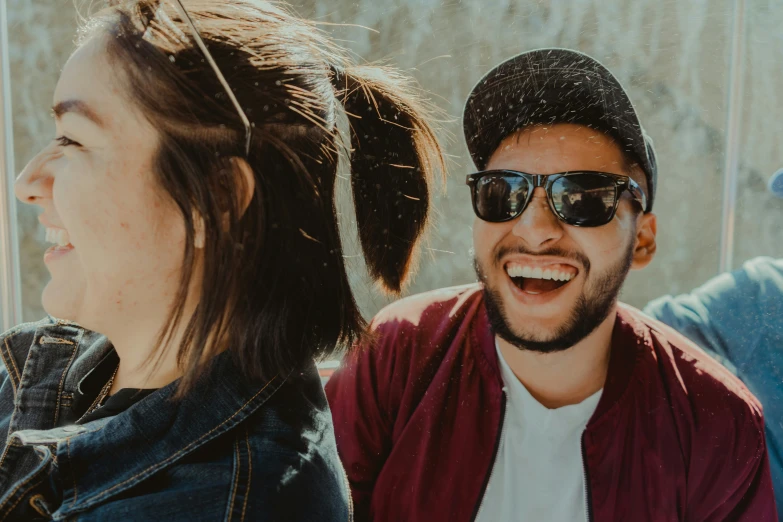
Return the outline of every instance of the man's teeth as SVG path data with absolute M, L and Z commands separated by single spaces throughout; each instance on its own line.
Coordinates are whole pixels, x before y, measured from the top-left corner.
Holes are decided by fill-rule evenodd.
M 508 265 L 506 270 L 509 276 L 517 278 L 519 277 L 537 279 L 564 281 L 569 281 L 574 277 L 571 273 L 554 269 L 543 269 L 540 267 L 535 267 L 516 265 Z
M 66 230 L 58 228 L 46 228 L 46 240 L 47 242 L 56 244 L 62 247 L 66 246 L 70 244 L 70 238 L 68 233 Z

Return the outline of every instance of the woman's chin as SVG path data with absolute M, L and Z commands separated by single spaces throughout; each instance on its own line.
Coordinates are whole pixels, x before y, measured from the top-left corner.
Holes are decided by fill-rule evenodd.
M 81 296 L 62 288 L 52 279 L 44 288 L 42 295 L 42 305 L 46 313 L 56 318 L 75 322 L 79 323 L 78 312 L 81 301 Z

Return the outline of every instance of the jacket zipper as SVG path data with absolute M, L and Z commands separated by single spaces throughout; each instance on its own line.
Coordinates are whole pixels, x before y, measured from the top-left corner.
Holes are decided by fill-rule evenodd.
M 482 486 L 481 492 L 472 517 L 470 521 L 475 522 L 478 518 L 483 502 L 484 497 L 495 467 L 495 463 L 501 442 L 502 442 L 505 431 L 506 396 L 506 389 L 503 388 L 501 403 L 501 408 L 500 425 L 498 431 L 498 436 L 496 439 L 493 451 L 490 468 Z
M 580 441 L 582 460 L 583 475 L 584 481 L 585 504 L 586 522 L 593 522 L 592 509 L 592 503 L 588 470 L 587 465 L 586 453 L 584 439 L 585 439 L 586 429 L 582 434 Z

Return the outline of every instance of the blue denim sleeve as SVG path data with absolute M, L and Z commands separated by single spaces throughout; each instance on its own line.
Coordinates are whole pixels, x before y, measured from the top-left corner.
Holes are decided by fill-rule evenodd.
M 674 297 L 669 295 L 654 300 L 645 307 L 645 313 L 677 330 L 704 348 L 725 359 L 737 368 L 741 367 L 751 356 L 759 341 L 769 329 L 779 330 L 783 328 L 783 267 L 783 260 L 761 257 L 746 262 L 740 270 L 719 275 L 690 293 Z

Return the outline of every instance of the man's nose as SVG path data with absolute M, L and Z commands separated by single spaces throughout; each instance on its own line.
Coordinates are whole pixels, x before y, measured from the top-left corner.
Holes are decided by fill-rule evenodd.
M 536 187 L 530 202 L 527 207 L 514 224 L 513 233 L 525 242 L 527 246 L 534 250 L 542 249 L 559 240 L 563 234 L 562 224 L 552 211 L 548 203 L 546 191 L 541 187 Z
M 54 151 L 52 147 L 48 146 L 41 151 L 34 157 L 30 160 L 16 179 L 14 188 L 17 199 L 23 203 L 34 204 L 38 204 L 42 199 L 51 198 L 51 194 L 53 179 L 48 167 Z

